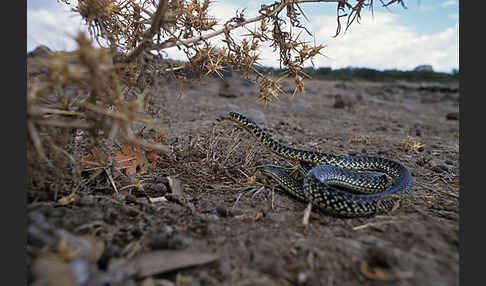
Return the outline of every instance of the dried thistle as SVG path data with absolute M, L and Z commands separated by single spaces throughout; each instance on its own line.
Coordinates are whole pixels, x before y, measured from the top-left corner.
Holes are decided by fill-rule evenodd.
M 308 76 L 303 73 L 303 65 L 322 53 L 323 45 L 311 45 L 299 39 L 303 31 L 311 35 L 302 22 L 302 18 L 309 21 L 299 5 L 308 3 L 333 2 L 337 3 L 337 14 L 338 24 L 336 35 L 340 33 L 340 18 L 347 16 L 346 30 L 354 21 L 359 21 L 363 8 L 368 7 L 372 10 L 374 0 L 278 0 L 271 4 L 262 6 L 254 18 L 246 18 L 245 9 L 235 11 L 235 16 L 224 24 L 222 29 L 216 30 L 217 20 L 208 13 L 213 1 L 207 0 L 184 0 L 160 1 L 157 5 L 156 1 L 128 0 L 121 1 L 113 0 L 79 0 L 77 5 L 73 10 L 79 13 L 88 24 L 90 33 L 99 44 L 110 49 L 114 54 L 114 62 L 135 62 L 137 57 L 144 51 L 159 51 L 176 46 L 185 52 L 189 61 L 187 68 L 197 71 L 202 75 L 216 73 L 219 77 L 224 66 L 230 66 L 236 71 L 242 71 L 245 78 L 258 84 L 260 88 L 260 93 L 265 98 L 275 90 L 268 87 L 260 77 L 271 77 L 257 72 L 255 67 L 259 64 L 259 48 L 265 44 L 274 48 L 280 57 L 280 65 L 287 70 L 286 76 L 294 79 L 296 86 L 294 94 L 304 92 L 304 79 Z M 213 47 L 207 40 L 221 34 L 225 36 L 224 47 Z M 233 36 L 232 31 L 243 27 L 249 32 L 239 41 Z M 200 56 L 200 52 L 225 49 L 218 57 L 208 54 Z M 392 0 L 386 3 L 380 0 L 383 6 L 388 6 L 394 3 L 404 5 L 402 0 Z M 137 73 L 141 70 L 134 67 L 130 69 L 124 68 L 118 72 Z M 256 23 L 253 30 L 246 28 L 250 23 Z M 286 18 L 289 22 L 289 27 L 285 27 Z
M 409 136 L 407 136 L 401 144 L 400 142 L 400 147 L 405 150 L 408 150 L 413 151 L 417 153 L 421 151 L 422 151 L 425 146 L 425 145 L 417 141 L 417 139 L 413 137 Z

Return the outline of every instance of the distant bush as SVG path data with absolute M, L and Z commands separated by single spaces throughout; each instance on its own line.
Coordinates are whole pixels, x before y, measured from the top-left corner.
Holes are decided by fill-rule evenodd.
M 333 69 L 329 67 L 322 67 L 315 69 L 311 67 L 306 67 L 305 71 L 308 75 L 315 79 L 342 80 L 358 80 L 381 81 L 392 81 L 396 80 L 417 81 L 436 81 L 438 82 L 459 81 L 459 70 L 453 68 L 452 73 L 438 72 L 427 70 L 420 70 L 402 71 L 394 69 L 381 71 L 368 68 L 352 68 L 352 67 L 337 69 Z M 272 70 L 276 74 L 282 72 L 277 69 L 267 68 Z

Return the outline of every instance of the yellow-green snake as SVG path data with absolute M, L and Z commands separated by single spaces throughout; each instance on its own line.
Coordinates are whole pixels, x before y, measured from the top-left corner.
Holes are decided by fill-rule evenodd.
M 237 122 L 273 152 L 283 157 L 306 164 L 310 164 L 313 168 L 309 170 L 303 180 L 296 179 L 290 173 L 288 168 L 272 165 L 265 166 L 262 170 L 264 174 L 276 180 L 280 186 L 289 193 L 297 198 L 311 203 L 326 213 L 338 217 L 349 217 L 370 216 L 393 208 L 400 196 L 408 194 L 412 188 L 412 178 L 409 170 L 401 164 L 385 158 L 366 156 L 342 156 L 298 149 L 283 144 L 273 139 L 254 121 L 246 115 L 236 112 L 229 112 L 229 118 Z M 389 182 L 389 176 L 393 182 Z

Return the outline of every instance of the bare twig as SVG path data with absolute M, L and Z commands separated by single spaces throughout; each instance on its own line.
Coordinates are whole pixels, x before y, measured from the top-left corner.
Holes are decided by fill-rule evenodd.
M 43 161 L 47 161 L 47 158 L 43 149 L 41 141 L 37 131 L 32 121 L 31 120 L 27 120 L 27 125 L 30 136 L 30 137 L 39 156 Z
M 143 35 L 143 39 L 140 45 L 131 52 L 128 55 L 125 59 L 124 62 L 128 63 L 131 62 L 140 55 L 143 51 L 147 49 L 147 47 L 152 47 L 152 41 L 151 43 L 153 37 L 156 33 L 160 33 L 160 28 L 163 24 L 165 15 L 167 11 L 168 6 L 167 4 L 168 0 L 163 0 L 159 2 L 159 3 L 153 16 L 152 17 L 152 21 L 150 26 L 147 30 Z

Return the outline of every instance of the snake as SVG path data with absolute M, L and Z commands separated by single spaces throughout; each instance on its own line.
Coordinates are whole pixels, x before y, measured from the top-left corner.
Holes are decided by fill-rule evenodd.
M 280 187 L 286 192 L 297 199 L 310 203 L 328 215 L 339 217 L 366 217 L 389 211 L 395 208 L 400 199 L 412 191 L 412 179 L 410 171 L 403 165 L 390 159 L 371 156 L 359 156 L 337 155 L 308 150 L 298 149 L 284 144 L 274 139 L 266 132 L 252 119 L 243 113 L 231 111 L 228 114 L 230 119 L 236 122 L 256 138 L 272 152 L 284 158 L 300 162 L 303 166 L 307 166 L 306 175 L 300 179 L 292 175 L 291 168 L 270 164 L 265 165 L 262 170 L 263 174 L 275 180 Z

